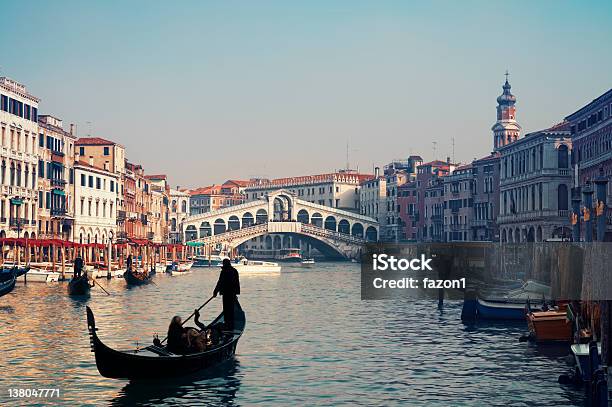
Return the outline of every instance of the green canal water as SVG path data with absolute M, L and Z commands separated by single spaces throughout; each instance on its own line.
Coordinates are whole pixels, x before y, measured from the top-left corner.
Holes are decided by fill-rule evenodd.
M 0 298 L 0 406 L 33 404 L 48 405 L 220 405 L 407 405 L 542 406 L 583 405 L 582 391 L 559 386 L 557 376 L 568 371 L 565 349 L 541 348 L 517 341 L 526 328 L 523 324 L 485 324 L 466 326 L 460 322 L 461 302 L 447 302 L 442 313 L 431 300 L 360 301 L 360 266 L 349 263 L 320 263 L 309 269 L 284 265 L 281 275 L 241 276 L 242 295 L 239 299 L 247 315 L 247 328 L 239 343 L 236 359 L 196 378 L 134 383 L 103 378 L 97 372 L 86 329 L 85 304 L 94 310 L 101 339 L 114 348 L 128 348 L 149 344 L 154 332 L 163 337 L 172 316 L 177 314 L 185 317 L 210 296 L 217 278 L 217 269 L 196 269 L 189 275 L 174 277 L 165 274 L 154 277 L 155 285 L 127 289 L 123 280 L 98 280 L 112 295 L 108 296 L 95 287 L 88 299 L 76 300 L 66 296 L 66 283 L 19 283 L 12 293 Z M 9 398 L 9 388 L 59 388 L 60 398 L 26 400 Z M 214 299 L 202 314 L 210 319 L 221 310 L 221 299 Z

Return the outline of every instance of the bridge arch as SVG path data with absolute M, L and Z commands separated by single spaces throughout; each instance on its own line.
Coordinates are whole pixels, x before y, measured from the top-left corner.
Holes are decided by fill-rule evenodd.
M 352 236 L 363 238 L 364 229 L 362 224 L 358 222 L 357 222 L 353 224 L 352 229 Z
M 344 219 L 341 219 L 338 223 L 337 232 L 345 234 L 350 235 L 350 232 L 351 228 L 349 223 L 348 220 Z
M 223 233 L 226 231 L 226 225 L 225 220 L 219 218 L 215 220 L 214 225 L 214 233 L 215 235 Z
M 323 227 L 323 218 L 321 214 L 317 212 L 315 212 L 311 217 L 311 224 L 312 224 L 319 227 Z
M 297 214 L 297 221 L 305 224 L 309 224 L 310 222 L 310 217 L 308 211 L 304 209 L 300 209 Z
M 237 215 L 233 215 L 229 217 L 227 225 L 227 230 L 236 230 L 240 229 L 240 220 Z
M 258 209 L 256 213 L 256 218 L 255 220 L 256 224 L 260 224 L 265 223 L 268 221 L 268 214 L 266 210 L 264 209 Z
M 188 241 L 189 241 L 197 239 L 197 234 L 196 227 L 193 225 L 188 225 L 185 231 L 185 240 Z
M 325 220 L 325 224 L 324 228 L 328 230 L 336 231 L 337 229 L 337 224 L 336 219 L 334 216 L 330 215 L 328 216 L 327 216 Z
M 255 222 L 254 218 L 251 212 L 245 212 L 242 216 L 242 228 L 248 227 L 253 225 Z
M 378 240 L 378 233 L 375 227 L 371 226 L 368 226 L 366 230 L 366 240 L 373 242 Z
M 200 224 L 199 230 L 200 238 L 213 235 L 212 234 L 212 228 L 209 222 L 205 221 Z

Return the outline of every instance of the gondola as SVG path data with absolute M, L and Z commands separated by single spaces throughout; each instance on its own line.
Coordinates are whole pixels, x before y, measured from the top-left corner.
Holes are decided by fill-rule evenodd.
M 16 266 L 7 267 L 3 267 L 2 271 L 0 272 L 10 272 L 14 273 L 15 277 L 19 277 L 25 274 L 30 270 L 30 266 L 18 266 L 14 265 Z
M 79 277 L 70 279 L 68 286 L 68 294 L 74 296 L 80 296 L 89 294 L 91 287 L 87 275 L 82 275 Z
M 183 355 L 174 354 L 166 350 L 166 348 L 153 345 L 129 351 L 117 351 L 106 346 L 98 337 L 93 312 L 87 306 L 87 319 L 91 348 L 95 356 L 96 364 L 99 372 L 103 377 L 122 379 L 141 379 L 174 377 L 192 374 L 215 366 L 233 357 L 235 354 L 238 341 L 244 330 L 246 323 L 245 313 L 236 300 L 234 331 L 223 331 L 224 339 L 216 346 L 203 352 Z M 208 326 L 213 327 L 223 324 L 223 312 Z
M 7 274 L 0 277 L 0 297 L 11 292 L 14 288 L 15 287 L 16 279 L 17 278 L 15 274 L 11 272 L 9 276 L 9 273 L 1 273 L 3 274 Z
M 123 275 L 125 280 L 128 285 L 141 285 L 149 283 L 151 279 L 152 275 L 149 273 L 135 273 L 129 270 L 126 270 Z

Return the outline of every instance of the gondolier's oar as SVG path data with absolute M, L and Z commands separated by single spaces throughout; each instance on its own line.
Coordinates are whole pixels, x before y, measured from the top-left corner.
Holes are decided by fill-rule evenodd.
M 212 296 L 203 304 L 196 310 L 199 311 L 212 300 L 216 296 Z M 181 323 L 181 326 L 185 324 L 188 321 L 194 316 L 196 312 L 194 311 L 188 318 Z M 165 337 L 161 342 L 162 345 L 168 338 L 169 337 Z
M 97 286 L 101 289 L 108 295 L 110 296 L 110 293 L 106 290 L 100 285 L 96 282 L 96 280 L 92 278 L 92 281 L 95 283 L 93 284 Z

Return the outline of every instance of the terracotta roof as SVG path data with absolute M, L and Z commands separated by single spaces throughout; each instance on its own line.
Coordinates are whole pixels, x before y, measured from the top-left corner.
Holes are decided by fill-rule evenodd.
M 419 165 L 419 167 L 424 166 L 439 166 L 437 167 L 449 166 L 449 163 L 439 160 L 436 160 L 432 161 Z
M 465 164 L 467 165 L 462 165 L 456 168 L 455 167 L 455 171 L 458 171 L 470 169 L 472 168 L 472 164 Z
M 248 186 L 250 183 L 250 181 L 240 180 L 227 180 L 223 185 L 231 183 L 233 183 L 239 186 L 244 187 Z
M 145 175 L 146 180 L 147 179 L 156 180 L 167 180 L 167 175 L 163 174 L 158 174 L 160 175 Z
M 315 175 L 301 176 L 282 178 L 265 181 L 261 181 L 249 182 L 248 187 L 263 187 L 265 188 L 272 187 L 309 184 L 336 181 L 354 182 L 359 183 L 369 179 L 373 179 L 374 175 L 369 174 L 349 173 L 335 172 L 337 173 L 331 173 Z
M 75 145 L 106 145 L 110 144 L 112 145 L 116 145 L 117 143 L 102 138 L 96 137 L 87 137 L 85 138 L 79 138 L 76 140 Z

